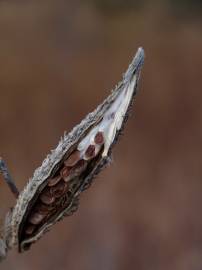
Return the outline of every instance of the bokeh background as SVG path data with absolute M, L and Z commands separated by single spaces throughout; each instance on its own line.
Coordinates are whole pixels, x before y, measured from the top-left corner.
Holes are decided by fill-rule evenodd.
M 111 168 L 101 173 L 91 188 L 82 195 L 78 213 L 58 224 L 26 253 L 18 255 L 16 251 L 9 252 L 8 257 L 0 266 L 4 270 L 18 269 L 23 270 L 41 269 L 104 270 L 123 270 L 128 269 L 149 270 L 195 270 L 202 269 L 202 216 L 201 212 L 202 198 L 202 76 L 202 0 L 168 0 L 160 1 L 110 0 L 66 1 L 62 0 L 24 1 L 1 1 L 0 0 L 0 154 L 6 160 L 19 188 L 23 187 L 50 150 L 56 146 L 64 130 L 70 131 L 86 114 L 97 106 L 121 78 L 138 47 L 143 46 L 146 53 L 146 59 L 141 79 L 140 88 L 131 117 L 126 127 L 125 132 L 114 152 L 114 162 Z M 0 214 L 2 220 L 8 208 L 14 205 L 15 201 L 1 177 L 0 182 Z

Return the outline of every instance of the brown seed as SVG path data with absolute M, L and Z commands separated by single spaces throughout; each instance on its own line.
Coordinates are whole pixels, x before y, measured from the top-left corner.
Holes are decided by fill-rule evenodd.
M 58 198 L 62 196 L 67 190 L 68 186 L 66 182 L 62 181 L 60 181 L 57 185 L 51 188 L 51 194 L 56 198 Z
M 36 225 L 37 225 L 44 219 L 46 215 L 45 214 L 37 213 L 39 212 L 36 212 L 32 213 L 28 220 L 29 220 L 30 223 Z
M 49 205 L 53 203 L 55 200 L 55 198 L 51 195 L 50 190 L 48 187 L 47 189 L 46 189 L 42 192 L 40 196 L 40 200 L 45 204 Z
M 70 168 L 66 167 L 63 167 L 60 172 L 60 174 L 64 180 L 66 182 L 70 180 L 70 176 L 69 178 L 70 174 Z
M 91 158 L 95 156 L 95 145 L 89 145 L 85 153 L 86 157 Z
M 104 142 L 104 137 L 102 132 L 98 132 L 95 137 L 94 140 L 95 143 L 99 145 L 102 145 Z
M 41 203 L 36 203 L 38 204 L 34 207 L 34 211 L 35 211 L 42 214 L 47 214 L 54 208 L 52 206 L 44 204 L 40 202 Z
M 35 225 L 31 224 L 30 224 L 26 227 L 25 232 L 27 235 L 31 235 L 35 229 Z
M 80 152 L 77 150 L 73 152 L 67 159 L 67 160 L 64 161 L 65 166 L 69 167 L 73 167 L 80 159 Z
M 87 167 L 87 163 L 86 161 L 82 159 L 83 160 L 81 160 L 71 169 L 71 173 L 75 178 L 75 176 L 79 176 L 86 168 Z
M 53 186 L 57 184 L 61 179 L 61 178 L 60 174 L 59 176 L 57 176 L 53 178 L 49 179 L 48 184 L 48 186 Z

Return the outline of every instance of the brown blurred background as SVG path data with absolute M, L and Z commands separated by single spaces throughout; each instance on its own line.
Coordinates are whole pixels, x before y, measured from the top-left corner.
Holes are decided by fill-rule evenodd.
M 111 168 L 101 173 L 91 188 L 81 198 L 79 211 L 71 217 L 58 224 L 26 253 L 18 255 L 16 251 L 11 251 L 0 267 L 4 270 L 50 269 L 95 270 L 123 270 L 127 269 L 150 270 L 197 270 L 202 269 L 202 216 L 201 212 L 202 198 L 202 88 L 202 4 L 201 0 L 167 0 L 161 1 L 109 0 L 67 1 L 61 0 L 31 1 L 4 1 L 0 0 L 0 154 L 7 162 L 19 188 L 23 187 L 50 150 L 55 147 L 64 130 L 70 131 L 86 114 L 97 106 L 121 78 L 138 47 L 143 46 L 146 53 L 146 59 L 142 75 L 139 93 L 124 135 L 114 151 L 114 162 Z M 0 177 L 0 214 L 2 219 L 6 212 L 15 202 L 6 185 Z

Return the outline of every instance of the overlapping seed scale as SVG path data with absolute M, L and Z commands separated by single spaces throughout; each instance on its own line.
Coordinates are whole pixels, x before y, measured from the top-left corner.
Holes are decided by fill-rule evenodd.
M 71 179 L 71 169 L 68 167 L 64 166 L 61 170 L 60 173 L 60 175 L 66 183 L 67 182 Z
M 50 178 L 48 181 L 48 186 L 50 187 L 55 185 L 61 180 L 61 176 L 60 175 L 53 178 Z
M 42 192 L 40 195 L 40 199 L 44 204 L 51 205 L 53 202 L 54 204 L 55 198 L 52 194 L 51 195 L 50 189 L 49 187 L 46 187 Z
M 33 208 L 31 213 L 28 218 L 28 223 L 25 228 L 25 234 L 31 236 L 37 228 L 39 228 L 40 224 L 44 222 L 55 210 L 55 205 L 57 201 L 63 198 L 65 193 L 67 194 L 69 187 L 68 181 L 75 177 L 79 177 L 85 170 L 90 160 L 94 158 L 97 153 L 95 151 L 95 145 L 89 145 L 85 151 L 85 155 L 86 159 L 81 158 L 81 153 L 76 149 L 64 162 L 64 166 L 60 170 L 59 175 L 48 179 L 47 185 L 40 194 L 39 199 Z M 102 145 L 104 141 L 103 134 L 99 131 L 96 135 L 94 140 L 97 145 Z
M 33 234 L 34 230 L 35 230 L 36 226 L 32 224 L 28 224 L 28 225 L 25 230 L 25 232 L 28 236 L 29 235 Z
M 94 157 L 95 157 L 95 145 L 89 145 L 85 153 L 85 157 L 88 159 L 90 159 Z
M 33 212 L 30 216 L 28 220 L 31 224 L 36 225 L 40 224 L 42 220 L 46 217 L 46 214 L 44 214 L 37 212 Z
M 61 180 L 61 181 L 56 184 L 56 185 L 51 187 L 50 190 L 50 192 L 54 198 L 59 198 L 66 193 L 68 189 L 68 185 L 65 181 Z
M 77 164 L 77 162 L 81 159 L 80 155 L 80 151 L 76 150 L 64 161 L 65 166 L 68 167 L 72 167 Z
M 98 132 L 95 136 L 94 141 L 97 145 L 102 145 L 104 142 L 104 137 L 102 132 Z
M 74 177 L 78 176 L 85 170 L 87 166 L 87 162 L 85 160 L 81 159 L 82 160 L 79 160 L 77 164 L 71 169 L 71 173 Z
M 47 214 L 51 212 L 54 208 L 54 206 L 52 205 L 47 205 L 43 203 L 40 201 L 39 201 L 34 208 L 34 211 L 44 214 Z

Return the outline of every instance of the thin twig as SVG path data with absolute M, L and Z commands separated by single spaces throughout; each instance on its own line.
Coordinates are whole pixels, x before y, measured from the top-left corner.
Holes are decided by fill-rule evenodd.
M 4 259 L 6 258 L 7 250 L 7 248 L 3 239 L 0 238 L 0 262 Z
M 19 194 L 19 192 L 16 186 L 14 181 L 11 176 L 9 172 L 6 164 L 4 160 L 0 157 L 0 174 L 1 172 L 3 176 L 5 181 L 9 187 L 12 193 L 14 194 L 15 198 L 18 198 Z

